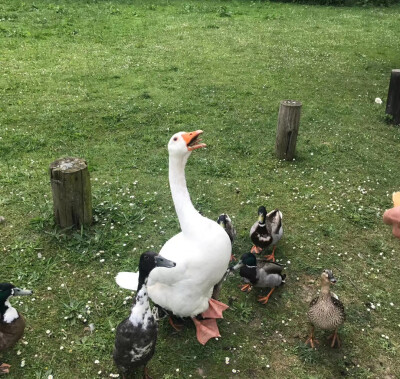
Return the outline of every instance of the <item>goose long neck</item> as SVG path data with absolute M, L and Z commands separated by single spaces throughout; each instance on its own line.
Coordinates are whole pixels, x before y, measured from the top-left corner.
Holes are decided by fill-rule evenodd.
M 189 227 L 193 222 L 193 218 L 201 217 L 192 204 L 187 187 L 185 175 L 185 168 L 187 160 L 187 157 L 183 159 L 172 156 L 169 157 L 169 181 L 174 204 L 181 228 L 184 233 L 189 231 Z

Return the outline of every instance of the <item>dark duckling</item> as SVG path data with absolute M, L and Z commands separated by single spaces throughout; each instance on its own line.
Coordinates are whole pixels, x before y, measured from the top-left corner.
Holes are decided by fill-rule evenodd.
M 232 244 L 236 238 L 237 233 L 229 216 L 225 213 L 224 213 L 219 216 L 217 222 L 220 226 L 224 228 L 230 239 Z M 232 252 L 230 261 L 235 260 L 237 259 L 235 257 Z
M 244 253 L 242 256 L 238 264 L 233 267 L 232 270 L 236 270 L 240 268 L 240 275 L 246 284 L 241 287 L 241 291 L 248 292 L 253 288 L 251 286 L 263 288 L 271 288 L 270 292 L 265 296 L 260 296 L 258 301 L 265 305 L 275 289 L 285 283 L 286 274 L 281 274 L 283 266 L 274 262 L 262 262 L 257 265 L 257 261 L 255 255 L 251 253 Z
M 19 296 L 30 295 L 34 292 L 30 290 L 23 290 L 10 283 L 0 283 L 0 352 L 7 350 L 15 345 L 23 336 L 25 328 L 25 319 L 10 303 L 10 299 L 14 296 Z M 9 372 L 10 365 L 0 362 L 0 374 L 5 374 Z
M 334 333 L 328 338 L 332 340 L 331 347 L 334 347 L 336 343 L 340 346 L 340 341 L 337 333 L 338 329 L 345 321 L 345 313 L 343 304 L 337 297 L 337 296 L 330 292 L 330 285 L 336 283 L 336 279 L 333 275 L 332 271 L 325 269 L 321 275 L 321 290 L 319 295 L 312 300 L 309 306 L 308 318 L 312 326 L 310 335 L 305 344 L 309 344 L 313 349 L 318 342 L 314 336 L 314 327 L 325 330 L 334 330 Z
M 237 234 L 232 222 L 228 214 L 224 213 L 220 215 L 217 221 L 218 224 L 224 228 L 228 235 L 230 239 L 232 244 L 233 244 Z
M 260 206 L 258 210 L 258 221 L 253 224 L 250 231 L 250 237 L 254 245 L 251 250 L 252 253 L 258 254 L 264 249 L 270 246 L 273 246 L 273 250 L 271 254 L 265 257 L 275 262 L 275 250 L 277 242 L 280 240 L 283 234 L 282 217 L 282 213 L 277 209 L 267 213 L 265 206 Z
M 139 367 L 144 366 L 144 378 L 149 378 L 146 365 L 153 355 L 154 355 L 158 331 L 158 326 L 150 308 L 149 300 L 147 292 L 147 280 L 150 273 L 155 267 L 175 267 L 175 263 L 150 251 L 141 254 L 139 265 L 139 280 L 135 302 L 131 309 L 131 315 L 120 323 L 117 328 L 113 356 L 115 363 L 124 379 L 128 377 Z

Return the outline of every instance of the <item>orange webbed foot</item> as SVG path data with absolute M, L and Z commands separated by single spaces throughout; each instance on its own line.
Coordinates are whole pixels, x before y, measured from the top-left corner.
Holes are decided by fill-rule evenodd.
M 250 284 L 245 284 L 243 285 L 239 285 L 240 288 L 242 292 L 247 292 L 247 293 L 251 291 L 252 287 Z
M 264 258 L 273 262 L 275 262 L 275 258 L 274 253 L 275 255 L 275 250 L 276 246 L 274 246 L 273 249 L 272 253 L 268 255 L 264 256 Z
M 11 366 L 9 364 L 3 363 L 0 366 L 0 375 L 4 374 L 8 374 L 9 373 L 9 369 Z
M 265 305 L 268 301 L 271 295 L 275 289 L 276 288 L 272 288 L 270 292 L 269 292 L 267 296 L 263 297 L 261 295 L 258 299 L 258 301 Z
M 251 253 L 256 254 L 260 254 L 262 252 L 262 248 L 258 247 L 254 245 L 253 246 L 251 249 Z
M 232 254 L 231 255 L 230 262 L 235 261 L 238 259 Z

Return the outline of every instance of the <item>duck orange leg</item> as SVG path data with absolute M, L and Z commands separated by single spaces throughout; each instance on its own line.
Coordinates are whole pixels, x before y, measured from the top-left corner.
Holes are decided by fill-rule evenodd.
M 267 255 L 263 257 L 269 260 L 272 260 L 272 262 L 275 262 L 275 255 L 274 257 L 276 246 L 274 246 L 273 249 L 272 253 L 268 255 Z
M 169 318 L 169 323 L 175 330 L 179 332 L 183 329 L 183 325 L 181 325 L 175 324 L 171 316 Z
M 268 294 L 267 296 L 263 297 L 260 296 L 258 299 L 258 301 L 265 305 L 268 301 L 272 293 L 274 292 L 275 288 L 272 288 Z
M 147 366 L 144 367 L 143 379 L 151 379 L 153 378 L 149 375 Z
M 0 375 L 4 374 L 8 374 L 9 373 L 9 369 L 11 366 L 9 364 L 3 363 L 0 366 Z
M 314 332 L 314 326 L 312 326 L 310 335 L 308 339 L 306 340 L 305 344 L 311 346 L 311 348 L 315 348 L 315 345 L 320 343 L 315 339 Z
M 250 292 L 252 288 L 251 284 L 246 284 L 242 285 L 239 285 L 239 288 L 240 286 L 242 292 Z
M 262 250 L 263 249 L 254 245 L 253 246 L 251 249 L 251 253 L 256 254 L 260 254 Z
M 337 327 L 334 332 L 331 336 L 328 337 L 328 340 L 332 339 L 331 347 L 333 348 L 333 346 L 334 348 L 336 341 L 339 348 L 341 345 L 337 332 Z

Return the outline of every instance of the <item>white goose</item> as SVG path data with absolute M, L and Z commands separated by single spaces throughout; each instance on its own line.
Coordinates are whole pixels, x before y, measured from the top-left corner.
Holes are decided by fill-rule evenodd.
M 149 275 L 147 286 L 149 296 L 153 302 L 179 317 L 192 317 L 196 325 L 198 341 L 204 344 L 208 339 L 219 335 L 215 318 L 222 318 L 222 312 L 228 306 L 211 299 L 214 285 L 218 283 L 226 272 L 231 256 L 231 242 L 226 232 L 216 222 L 204 217 L 197 212 L 192 203 L 187 189 L 185 175 L 185 167 L 192 150 L 207 146 L 200 142 L 201 129 L 190 133 L 180 132 L 171 137 L 168 145 L 169 157 L 169 179 L 172 196 L 176 211 L 182 231 L 167 241 L 158 254 L 176 263 L 176 267 L 167 269 L 160 267 L 155 268 Z M 138 283 L 131 280 L 132 276 L 126 273 L 120 273 L 116 279 L 118 284 L 122 287 L 132 289 Z M 200 314 L 207 320 L 199 320 L 194 317 Z

